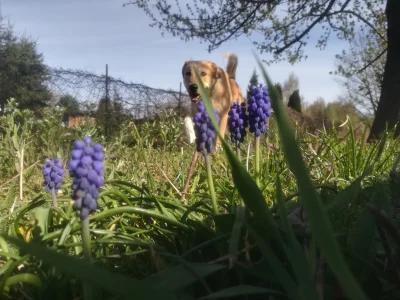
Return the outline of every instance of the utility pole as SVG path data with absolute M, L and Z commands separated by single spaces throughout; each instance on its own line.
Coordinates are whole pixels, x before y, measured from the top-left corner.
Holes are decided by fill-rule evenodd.
M 108 64 L 106 64 L 105 88 L 106 93 L 105 98 L 105 117 L 104 122 L 105 122 L 104 126 L 105 130 L 105 135 L 108 140 L 109 130 L 109 125 L 108 127 L 109 121 L 109 85 L 108 68 Z

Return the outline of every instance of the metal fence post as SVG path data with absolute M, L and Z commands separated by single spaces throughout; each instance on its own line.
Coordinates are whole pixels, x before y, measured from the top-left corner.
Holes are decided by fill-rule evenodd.
M 106 68 L 105 83 L 105 120 L 104 118 L 105 124 L 104 123 L 105 129 L 105 135 L 107 139 L 109 135 L 109 95 L 109 85 L 108 68 L 108 64 L 106 64 Z

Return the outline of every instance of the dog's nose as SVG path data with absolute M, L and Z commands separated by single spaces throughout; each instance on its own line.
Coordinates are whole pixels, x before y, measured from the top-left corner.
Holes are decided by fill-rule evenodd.
M 197 91 L 198 87 L 197 84 L 191 84 L 190 86 L 189 84 L 189 89 L 192 91 Z

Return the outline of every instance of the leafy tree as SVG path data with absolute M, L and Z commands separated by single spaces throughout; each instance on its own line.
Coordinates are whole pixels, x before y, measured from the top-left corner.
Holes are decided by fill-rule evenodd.
M 292 71 L 289 75 L 288 79 L 286 80 L 285 81 L 282 88 L 282 92 L 283 100 L 286 102 L 290 101 L 289 100 L 290 95 L 292 95 L 294 91 L 299 89 L 299 79 Z
M 48 78 L 49 74 L 47 69 L 43 62 L 43 56 L 37 52 L 36 42 L 24 37 L 16 37 L 12 30 L 11 26 L 6 27 L 4 24 L 4 18 L 0 22 L 0 56 L 2 59 L 2 64 L 0 74 L 0 106 L 2 113 L 7 100 L 12 97 L 15 98 L 20 109 L 29 109 L 37 111 L 47 105 L 51 97 L 51 94 L 45 83 Z
M 322 97 L 318 97 L 317 99 L 306 108 L 304 112 L 312 116 L 317 117 L 322 119 L 326 119 L 325 110 L 326 110 L 326 106 L 325 101 Z
M 259 76 L 256 72 L 256 70 L 254 70 L 252 75 L 250 79 L 250 81 L 247 90 L 247 94 L 246 99 L 249 99 L 251 95 L 253 88 L 253 86 L 257 86 L 259 85 L 258 76 Z
M 344 122 L 348 115 L 354 126 L 361 121 L 361 116 L 353 103 L 342 98 L 338 98 L 336 101 L 330 102 L 326 104 L 323 98 L 319 97 L 304 110 L 305 114 L 330 122 Z
M 287 106 L 291 108 L 300 113 L 302 112 L 301 107 L 301 99 L 299 94 L 299 90 L 295 90 L 289 98 L 288 104 Z
M 400 18 L 400 0 L 394 0 L 300 0 L 296 1 L 276 0 L 223 0 L 217 1 L 193 0 L 191 5 L 186 5 L 187 12 L 183 11 L 182 2 L 178 0 L 138 0 L 125 3 L 135 5 L 146 13 L 153 21 L 149 26 L 157 26 L 163 35 L 168 32 L 186 41 L 196 38 L 209 43 L 209 51 L 216 49 L 228 40 L 235 39 L 242 35 L 250 35 L 256 32 L 263 34 L 264 38 L 254 42 L 260 52 L 269 52 L 273 54 L 272 59 L 268 63 L 286 59 L 291 63 L 295 63 L 307 57 L 304 52 L 310 33 L 317 28 L 322 29 L 323 33 L 315 45 L 321 49 L 326 48 L 330 35 L 335 34 L 340 39 L 349 41 L 353 39 L 357 30 L 368 30 L 383 42 L 387 42 L 386 57 L 381 93 L 376 112 L 376 116 L 370 132 L 369 140 L 376 138 L 384 131 L 387 121 L 389 129 L 393 128 L 399 119 L 400 111 L 400 84 Z M 384 35 L 376 28 L 377 18 L 381 18 L 381 14 L 375 12 L 385 10 L 387 29 Z M 365 64 L 374 64 L 375 59 Z M 396 134 L 400 133 L 400 127 Z
M 112 114 L 109 113 L 110 107 L 109 109 L 110 101 L 107 102 L 106 98 L 104 97 L 99 100 L 99 101 L 96 113 L 96 120 L 97 126 L 98 126 L 103 129 L 105 136 L 110 131 L 106 131 L 111 127 L 111 122 L 112 118 L 108 117 Z
M 80 110 L 80 106 L 78 100 L 74 97 L 71 95 L 68 94 L 63 96 L 59 99 L 58 104 L 60 106 L 66 108 L 66 113 L 72 113 L 77 112 Z
M 355 106 L 352 102 L 340 100 L 336 100 L 338 101 L 334 101 L 327 104 L 325 111 L 326 118 L 331 121 L 336 121 L 343 122 L 349 117 L 353 125 L 359 124 L 360 120 L 360 116 Z

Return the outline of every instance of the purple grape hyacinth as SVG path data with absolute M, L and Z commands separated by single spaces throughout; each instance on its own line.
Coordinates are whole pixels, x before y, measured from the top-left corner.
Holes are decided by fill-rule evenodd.
M 271 105 L 268 90 L 266 85 L 260 84 L 259 87 L 254 86 L 250 97 L 248 100 L 249 124 L 249 131 L 255 134 L 255 137 L 259 137 L 261 134 L 266 132 L 266 126 L 267 120 L 271 115 Z
M 228 114 L 228 128 L 230 132 L 231 136 L 231 140 L 235 145 L 237 141 L 239 143 L 243 143 L 244 139 L 246 135 L 246 129 L 248 126 L 248 117 L 246 113 L 246 106 L 245 102 L 240 103 L 237 101 L 232 104 L 232 105 Z
M 43 186 L 46 187 L 46 192 L 50 192 L 54 187 L 55 192 L 56 191 L 61 187 L 61 184 L 65 171 L 63 167 L 62 163 L 59 158 L 53 159 L 55 160 L 47 159 L 44 161 L 47 162 L 43 165 L 43 169 L 42 172 L 44 177 L 44 181 Z
M 198 112 L 194 115 L 194 119 L 196 139 L 197 151 L 201 152 L 205 149 L 207 154 L 211 152 L 215 146 L 214 142 L 216 135 L 215 129 L 205 108 L 204 104 L 201 100 L 198 105 Z M 219 120 L 219 116 L 216 110 L 214 108 L 215 116 L 218 123 Z
M 72 190 L 72 199 L 76 201 L 73 206 L 74 210 L 80 211 L 80 216 L 82 220 L 86 219 L 89 215 L 89 213 L 96 210 L 97 206 L 98 188 L 104 185 L 104 181 L 103 177 L 104 173 L 103 157 L 104 159 L 103 146 L 100 144 L 94 144 L 92 147 L 92 139 L 89 137 L 85 137 L 83 141 L 77 139 L 74 143 L 74 148 L 71 154 L 72 159 L 69 163 L 69 168 L 70 174 L 73 179 Z

